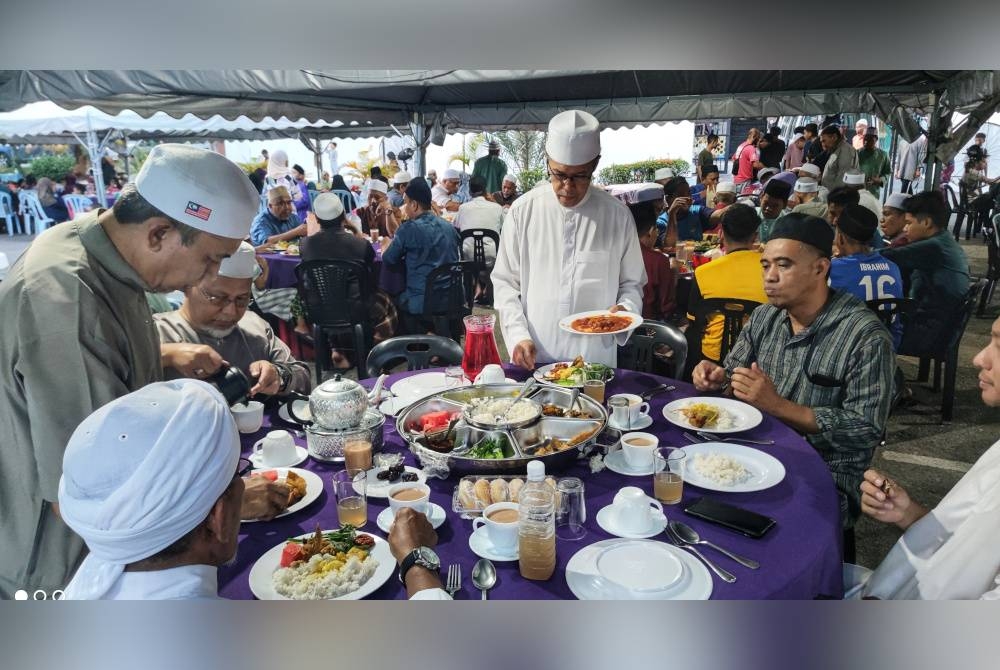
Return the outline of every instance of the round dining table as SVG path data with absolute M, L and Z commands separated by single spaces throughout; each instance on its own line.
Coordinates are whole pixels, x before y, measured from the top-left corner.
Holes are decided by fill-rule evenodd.
M 763 422 L 738 436 L 756 440 L 774 440 L 774 445 L 757 447 L 777 458 L 785 468 L 785 477 L 770 489 L 749 493 L 725 493 L 703 490 L 686 483 L 681 504 L 663 506 L 668 519 L 685 521 L 707 539 L 759 562 L 760 568 L 752 571 L 703 546 L 704 553 L 738 577 L 734 583 L 726 583 L 714 575 L 711 599 L 787 599 L 840 598 L 842 594 L 842 539 L 837 498 L 831 474 L 817 452 L 795 431 L 771 416 L 764 415 Z M 567 561 L 584 546 L 614 538 L 594 521 L 598 511 L 611 503 L 615 493 L 625 486 L 637 486 L 652 495 L 652 476 L 637 477 L 618 474 L 606 468 L 593 473 L 588 459 L 579 459 L 565 469 L 548 473 L 556 477 L 576 476 L 585 482 L 586 533 L 580 540 L 556 540 L 557 569 L 548 581 L 529 581 L 520 576 L 517 562 L 495 562 L 499 580 L 488 596 L 494 600 L 574 599 L 565 576 Z M 242 523 L 235 562 L 219 570 L 220 595 L 232 599 L 252 599 L 248 576 L 253 565 L 265 552 L 291 538 L 317 529 L 334 530 L 339 527 L 330 478 L 344 465 L 308 459 L 301 467 L 318 474 L 325 486 L 318 500 L 293 514 L 267 522 Z M 442 573 L 453 563 L 462 565 L 462 584 L 455 599 L 479 599 L 480 595 L 471 582 L 472 567 L 478 559 L 469 546 L 473 522 L 453 511 L 453 494 L 460 478 L 454 475 L 446 479 L 428 478 L 432 501 L 446 510 L 447 518 L 437 531 Z M 673 384 L 677 390 L 654 395 L 650 402 L 653 425 L 643 430 L 656 434 L 662 446 L 686 446 L 683 430 L 666 421 L 661 410 L 670 401 L 699 395 L 691 385 L 654 375 L 618 369 L 606 388 L 607 394 L 643 392 L 661 384 Z M 754 539 L 684 514 L 683 509 L 704 495 L 769 517 L 777 523 L 762 538 Z M 386 417 L 383 451 L 402 452 L 406 465 L 420 466 L 396 428 L 393 417 Z M 258 433 L 242 435 L 243 454 L 248 455 L 254 443 L 270 429 L 289 428 L 274 412 L 265 417 L 265 425 Z M 375 522 L 387 505 L 386 499 L 368 498 L 368 522 L 362 531 L 386 538 Z M 369 596 L 374 599 L 404 599 L 407 594 L 395 575 Z M 621 434 L 609 428 L 596 439 L 602 444 L 614 444 Z M 505 365 L 509 377 L 524 380 L 529 372 Z M 398 379 L 425 371 L 392 374 L 387 381 L 387 388 Z M 370 389 L 375 380 L 363 380 L 361 384 Z M 305 446 L 305 439 L 296 437 L 296 443 Z M 662 533 L 654 539 L 668 541 Z
M 296 287 L 298 283 L 296 269 L 301 263 L 300 256 L 275 252 L 258 254 L 268 262 L 269 273 L 266 285 L 267 289 Z M 378 287 L 390 295 L 397 295 L 405 289 L 405 265 L 401 264 L 395 265 L 383 264 L 380 249 L 376 249 L 375 267 L 378 278 Z

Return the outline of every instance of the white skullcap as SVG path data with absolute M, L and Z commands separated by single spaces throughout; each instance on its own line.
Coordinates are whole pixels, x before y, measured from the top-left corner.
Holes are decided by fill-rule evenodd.
M 592 114 L 578 110 L 569 110 L 558 114 L 550 120 L 545 148 L 548 155 L 551 159 L 564 165 L 575 166 L 589 163 L 599 156 L 601 150 L 600 143 L 599 122 Z
M 849 171 L 844 174 L 843 180 L 845 184 L 852 185 L 864 185 L 865 181 L 865 175 L 858 171 Z
M 509 173 L 505 174 L 502 181 L 512 183 L 516 185 L 517 181 L 515 176 Z
M 654 181 L 673 178 L 675 174 L 674 170 L 668 167 L 657 169 L 654 174 Z
M 900 210 L 903 210 L 906 202 L 910 196 L 904 193 L 893 193 L 888 196 L 884 205 L 890 207 Z
M 371 179 L 369 186 L 369 191 L 375 191 L 379 192 L 383 194 L 387 194 L 388 187 L 385 183 L 380 180 L 376 179 Z
M 259 208 L 259 195 L 247 176 L 237 165 L 215 152 L 178 144 L 160 144 L 152 149 L 135 180 L 136 189 L 143 198 L 170 218 L 202 231 L 232 239 L 245 239 Z
M 90 551 L 64 592 L 67 599 L 101 599 L 113 586 L 127 565 L 151 557 L 179 540 L 203 522 L 235 476 L 240 452 L 239 434 L 225 399 L 213 386 L 199 380 L 181 379 L 153 384 L 108 403 L 87 417 L 72 434 L 65 450 L 58 496 L 61 517 L 86 543 Z
M 399 171 L 393 176 L 392 181 L 393 185 L 399 185 L 411 182 L 412 176 L 406 171 Z
M 443 174 L 442 180 L 461 180 L 461 173 L 454 169 L 446 169 Z
M 810 176 L 814 178 L 819 178 L 821 174 L 819 167 L 814 164 L 810 163 L 806 163 L 798 168 L 798 172 L 799 176 L 805 175 Z
M 814 179 L 808 178 L 800 178 L 795 182 L 794 189 L 796 192 L 807 193 L 814 193 L 819 191 L 819 184 Z
M 868 122 L 865 118 L 861 118 L 856 122 L 855 126 L 862 125 L 866 126 L 866 128 L 869 124 Z
M 218 276 L 223 277 L 242 279 L 254 279 L 260 271 L 256 259 L 254 247 L 250 244 L 244 241 L 232 255 L 222 260 L 219 267 Z
M 737 185 L 733 182 L 720 182 L 716 188 L 716 193 L 737 193 Z
M 779 173 L 779 169 L 772 167 L 767 167 L 762 169 L 758 173 L 758 181 L 763 181 L 765 176 L 772 176 Z
M 313 202 L 313 209 L 317 218 L 324 221 L 333 221 L 343 214 L 345 210 L 341 198 L 333 193 L 322 193 Z
M 803 137 L 805 136 L 801 133 L 795 133 L 792 137 L 789 142 L 789 144 L 794 144 L 797 140 L 805 138 Z

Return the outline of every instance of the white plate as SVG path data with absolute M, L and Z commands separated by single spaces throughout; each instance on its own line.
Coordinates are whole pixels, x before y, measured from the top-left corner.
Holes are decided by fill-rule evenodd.
M 278 519 L 298 511 L 304 508 L 319 498 L 323 490 L 323 483 L 321 478 L 315 473 L 299 468 L 268 468 L 268 470 L 274 470 L 278 472 L 279 480 L 286 476 L 288 471 L 292 471 L 305 479 L 307 487 L 305 496 L 297 502 L 289 507 L 283 512 L 273 519 Z M 257 522 L 257 519 L 245 519 L 240 523 L 248 523 Z
M 537 368 L 533 373 L 534 378 L 541 383 L 564 388 L 583 388 L 583 384 L 565 384 L 546 379 L 545 375 L 549 373 L 558 363 L 553 363 Z M 608 378 L 604 381 L 609 382 L 614 379 L 614 369 L 608 369 Z M 573 361 L 566 361 L 565 364 L 569 365 Z
M 268 464 L 262 460 L 262 453 L 260 452 L 251 455 L 249 458 L 255 469 L 275 469 L 281 467 L 287 468 L 299 465 L 308 458 L 308 450 L 304 447 L 296 445 L 296 454 L 295 458 L 292 462 L 283 464 L 277 466 Z
M 358 600 L 371 594 L 388 581 L 396 572 L 396 561 L 393 557 L 387 541 L 373 533 L 364 533 L 374 538 L 375 545 L 369 556 L 379 561 L 375 573 L 355 591 L 336 598 L 333 600 Z M 252 592 L 259 600 L 289 600 L 274 590 L 271 576 L 280 566 L 281 554 L 286 543 L 285 541 L 267 551 L 252 567 L 249 576 L 249 584 Z M 305 539 L 311 537 L 314 533 L 299 535 L 296 539 Z
M 388 491 L 393 485 L 406 483 L 413 484 L 424 484 L 426 480 L 426 476 L 423 471 L 412 466 L 405 466 L 405 471 L 417 474 L 417 481 L 405 482 L 399 479 L 393 482 L 378 479 L 377 475 L 381 468 L 375 467 L 367 471 L 367 485 L 366 496 L 370 498 L 388 498 Z M 355 485 L 356 492 L 360 493 Z
M 447 377 L 444 372 L 425 372 L 401 379 L 391 385 L 390 390 L 397 397 L 397 401 L 403 401 L 408 405 L 414 401 L 429 395 L 454 388 L 459 388 L 470 385 L 466 380 L 459 386 L 449 386 Z
M 642 414 L 639 419 L 630 426 L 626 428 L 618 425 L 609 418 L 608 422 L 608 426 L 621 432 L 625 432 L 637 430 L 641 430 L 650 426 L 654 422 L 651 416 L 647 414 Z
M 478 556 L 494 561 L 503 562 L 514 561 L 518 560 L 518 550 L 516 545 L 511 553 L 501 553 L 497 550 L 489 539 L 485 527 L 481 526 L 470 535 L 469 542 L 470 549 Z
M 435 530 L 442 525 L 446 519 L 446 511 L 440 506 L 434 503 L 429 503 L 428 516 L 428 520 Z M 385 508 L 377 517 L 376 522 L 379 528 L 384 532 L 388 533 L 395 517 L 392 508 Z
M 670 422 L 679 427 L 690 430 L 721 434 L 735 433 L 749 430 L 759 425 L 763 419 L 762 413 L 754 407 L 748 404 L 737 400 L 726 398 L 707 397 L 703 398 L 694 397 L 676 400 L 665 405 L 662 411 L 664 417 Z M 697 428 L 688 423 L 687 419 L 679 410 L 698 403 L 703 403 L 716 406 L 724 410 L 730 414 L 733 420 L 733 427 L 724 429 L 716 428 Z
M 630 476 L 650 476 L 654 473 L 652 466 L 639 470 L 633 469 L 627 462 L 621 449 L 610 452 L 605 458 L 604 462 L 608 469 L 619 474 Z M 664 463 L 659 464 L 659 470 L 663 469 Z
M 767 489 L 779 483 L 784 479 L 786 472 L 782 463 L 769 454 L 757 449 L 737 444 L 717 442 L 708 442 L 685 446 L 683 449 L 687 455 L 684 478 L 686 483 L 703 489 L 724 492 L 753 492 Z M 744 482 L 733 486 L 724 486 L 700 475 L 693 467 L 693 460 L 696 454 L 708 455 L 713 453 L 729 457 L 740 462 L 751 474 L 751 478 Z
M 305 420 L 312 421 L 311 412 L 308 401 L 300 399 L 292 401 L 295 411 L 298 416 Z M 300 423 L 292 418 L 288 410 L 287 404 L 280 404 L 278 411 L 279 417 L 286 422 L 294 424 Z
M 651 508 L 652 522 L 649 528 L 644 532 L 636 533 L 624 531 L 618 528 L 616 522 L 616 515 L 612 504 L 600 509 L 596 516 L 596 520 L 599 526 L 607 532 L 613 535 L 624 538 L 633 539 L 643 539 L 653 537 L 663 531 L 667 524 L 667 520 L 663 512 Z
M 629 317 L 633 320 L 629 326 L 620 330 L 606 333 L 583 333 L 572 329 L 570 324 L 577 319 L 587 317 L 596 316 L 613 315 L 607 310 L 594 310 L 590 311 L 581 312 L 567 316 L 560 320 L 558 325 L 563 330 L 573 334 L 587 336 L 598 336 L 615 335 L 630 332 L 639 327 L 643 322 L 643 317 L 639 314 L 623 311 L 616 312 L 613 316 Z
M 567 585 L 579 600 L 645 599 L 654 600 L 707 600 L 713 591 L 713 581 L 708 569 L 691 554 L 669 544 L 650 540 L 630 540 L 617 538 L 601 541 L 583 548 L 570 558 L 565 571 Z M 658 590 L 634 591 L 630 594 L 613 592 L 598 570 L 599 559 L 606 574 L 613 574 L 631 586 L 641 588 L 653 584 L 661 586 L 672 581 L 672 586 Z M 635 563 L 645 563 L 641 567 Z

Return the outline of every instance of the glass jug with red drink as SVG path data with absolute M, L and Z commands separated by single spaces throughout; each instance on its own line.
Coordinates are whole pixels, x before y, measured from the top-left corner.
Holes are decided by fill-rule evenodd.
M 501 362 L 494 335 L 495 315 L 471 315 L 463 318 L 466 338 L 462 363 L 462 367 L 467 379 L 474 381 L 484 367 L 490 364 L 500 364 Z

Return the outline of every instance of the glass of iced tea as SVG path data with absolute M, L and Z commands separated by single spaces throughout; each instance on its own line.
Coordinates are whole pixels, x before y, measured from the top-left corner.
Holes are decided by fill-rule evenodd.
M 601 379 L 588 379 L 584 381 L 583 390 L 585 394 L 600 404 L 604 404 L 605 394 L 605 382 Z
M 659 447 L 654 453 L 653 484 L 654 497 L 664 504 L 676 504 L 680 502 L 683 494 L 684 471 L 686 464 L 686 453 L 683 449 L 675 447 Z
M 366 496 L 367 474 L 364 470 L 357 470 L 349 469 L 336 472 L 333 476 L 333 489 L 337 507 L 338 520 L 341 525 L 349 524 L 357 528 L 363 527 L 367 521 L 367 501 Z
M 350 471 L 357 470 L 367 470 L 372 468 L 372 445 L 369 440 L 359 439 L 349 441 L 344 445 L 343 452 L 345 460 L 345 469 Z

